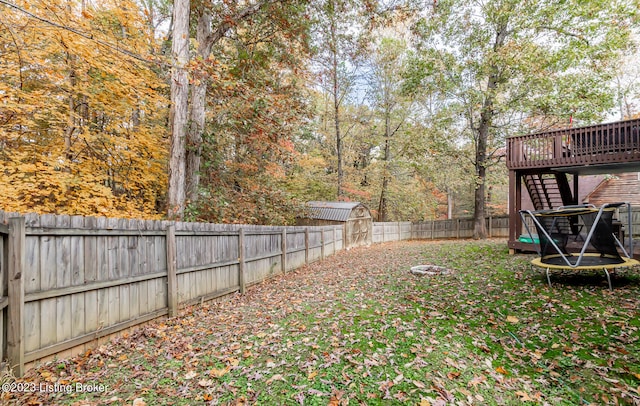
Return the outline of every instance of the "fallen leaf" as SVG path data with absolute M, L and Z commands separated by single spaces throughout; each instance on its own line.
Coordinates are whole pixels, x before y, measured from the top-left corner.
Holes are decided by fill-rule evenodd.
M 506 320 L 510 323 L 519 323 L 519 319 L 517 317 L 509 315 Z
M 482 376 L 475 376 L 469 381 L 468 386 L 468 387 L 472 386 L 475 388 L 480 384 L 486 381 L 486 377 Z
M 266 381 L 267 384 L 271 384 L 273 382 L 277 380 L 287 382 L 281 374 L 276 374 L 274 375 Z
M 516 391 L 515 394 L 519 397 L 520 401 L 533 401 L 533 400 L 526 392 L 522 391 Z
M 495 369 L 496 371 L 497 372 L 501 374 L 506 375 L 508 374 L 508 371 L 506 369 L 501 366 L 500 366 Z
M 229 367 L 224 367 L 226 368 L 218 369 L 212 369 L 209 371 L 209 375 L 213 377 L 219 378 L 223 376 L 230 371 Z

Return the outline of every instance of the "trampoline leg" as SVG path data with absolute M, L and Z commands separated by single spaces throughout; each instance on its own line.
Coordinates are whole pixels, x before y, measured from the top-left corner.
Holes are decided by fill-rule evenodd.
M 546 274 L 548 282 L 548 284 L 550 288 L 552 287 L 550 277 L 550 273 L 549 275 L 550 268 L 547 268 L 546 270 Z
M 612 286 L 610 275 L 609 271 L 605 268 L 603 268 L 604 271 L 607 277 L 607 279 L 609 286 L 609 290 L 612 291 L 613 291 Z

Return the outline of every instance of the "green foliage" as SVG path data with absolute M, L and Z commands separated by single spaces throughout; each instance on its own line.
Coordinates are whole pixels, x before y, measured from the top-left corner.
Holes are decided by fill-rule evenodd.
M 209 91 L 211 99 L 208 121 L 204 136 L 203 164 L 199 198 L 187 208 L 188 218 L 214 222 L 261 224 L 288 224 L 293 222 L 301 204 L 284 186 L 290 173 L 294 170 L 298 156 L 294 140 L 307 119 L 308 112 L 303 88 L 297 70 L 306 51 L 304 38 L 294 37 L 296 33 L 304 31 L 304 26 L 296 24 L 294 18 L 299 9 L 273 5 L 282 9 L 270 9 L 272 19 L 268 20 L 261 14 L 237 27 L 230 39 L 215 50 L 215 63 L 204 60 L 202 70 L 212 79 Z M 274 22 L 282 25 L 274 27 Z
M 485 210 L 487 168 L 500 162 L 494 152 L 505 146 L 506 136 L 537 130 L 544 127 L 567 125 L 571 117 L 587 123 L 602 119 L 613 106 L 613 93 L 608 83 L 621 56 L 631 42 L 631 33 L 637 17 L 637 9 L 628 2 L 584 1 L 545 2 L 539 1 L 490 0 L 479 4 L 456 0 L 438 1 L 434 11 L 415 23 L 414 30 L 420 40 L 418 49 L 423 61 L 415 61 L 411 71 L 413 84 L 424 84 L 422 88 L 442 94 L 453 109 L 458 111 L 460 126 L 474 149 L 471 157 L 475 171 L 467 175 L 476 180 L 474 217 L 477 225 L 474 236 L 484 237 L 483 221 Z

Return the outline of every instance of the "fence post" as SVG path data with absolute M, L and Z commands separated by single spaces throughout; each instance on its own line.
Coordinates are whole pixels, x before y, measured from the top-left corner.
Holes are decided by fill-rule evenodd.
M 177 268 L 176 257 L 177 259 L 175 232 L 175 224 L 171 224 L 166 227 L 166 252 L 167 270 L 168 292 L 168 317 L 177 317 L 179 308 L 177 278 Z
M 281 238 L 281 245 L 282 257 L 281 261 L 282 265 L 282 273 L 286 275 L 287 267 L 287 235 L 286 228 L 283 227 Z
M 15 375 L 21 377 L 24 373 L 24 335 L 23 326 L 24 304 L 24 280 L 25 248 L 25 217 L 9 218 L 8 259 L 8 293 L 7 328 L 7 356 Z
M 385 231 L 386 225 L 387 224 L 383 222 L 382 224 L 381 222 L 382 226 L 382 241 L 383 243 L 386 242 Z
M 456 239 L 460 239 L 460 218 L 456 219 Z
M 493 219 L 492 216 L 489 216 L 489 231 L 488 229 L 489 234 L 488 238 L 492 238 L 493 223 Z
M 337 229 L 335 225 L 333 228 L 333 252 L 334 256 L 337 251 Z
M 341 229 L 342 237 L 342 247 L 343 249 L 347 249 L 351 247 L 350 246 L 351 237 L 347 237 L 347 222 L 346 222 L 341 226 L 342 230 Z
M 309 231 L 308 227 L 306 228 L 305 229 L 305 264 L 309 264 Z
M 435 239 L 434 238 L 434 234 L 435 220 L 432 220 L 431 223 L 431 240 Z
M 325 256 L 325 245 L 324 247 L 325 241 L 325 232 L 324 228 L 322 228 L 321 233 L 321 259 L 324 260 Z
M 240 294 L 244 294 L 246 286 L 245 283 L 245 246 L 244 229 L 240 227 L 238 235 L 238 250 L 239 272 L 238 276 L 239 280 L 239 290 Z

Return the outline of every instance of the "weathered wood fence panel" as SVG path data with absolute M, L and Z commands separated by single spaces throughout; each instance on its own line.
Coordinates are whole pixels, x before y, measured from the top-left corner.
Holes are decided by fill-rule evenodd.
M 0 282 L 0 346 L 0 355 L 9 361 L 17 374 L 22 374 L 24 365 L 81 346 L 129 327 L 166 315 L 176 315 L 179 307 L 241 291 L 247 286 L 337 252 L 344 246 L 342 226 L 308 227 L 271 227 L 152 221 L 30 214 L 25 216 L 0 211 Z
M 24 362 L 30 362 L 94 340 L 122 329 L 157 317 L 167 313 L 167 283 L 166 224 L 152 221 L 142 223 L 126 220 L 44 215 L 40 216 L 28 216 L 29 224 L 25 231 L 24 304 Z
M 636 237 L 640 236 L 640 207 L 632 207 L 631 213 L 633 229 L 633 236 Z M 628 220 L 628 214 L 625 208 L 620 210 L 619 219 L 624 227 L 627 228 Z
M 450 219 L 448 220 L 441 220 L 418 222 L 414 223 L 408 222 L 377 222 L 373 223 L 373 243 L 395 241 L 413 239 L 432 239 L 471 238 L 473 235 L 473 219 Z M 508 217 L 491 217 L 486 219 L 488 233 L 490 237 L 508 237 Z
M 293 270 L 305 265 L 306 261 L 305 233 L 305 229 L 300 227 L 286 227 L 286 237 L 287 243 L 286 247 L 287 253 L 287 271 Z
M 373 223 L 373 242 L 376 243 L 412 239 L 441 239 L 472 238 L 474 224 L 472 219 L 451 219 L 449 220 L 440 220 L 411 223 L 403 222 L 399 223 L 395 222 L 389 222 L 383 223 L 377 222 Z M 491 238 L 505 238 L 509 237 L 509 217 L 490 217 L 486 219 L 487 234 Z M 634 237 L 640 236 L 640 208 L 632 207 L 632 221 Z M 626 210 L 620 210 L 619 219 L 625 227 L 628 223 L 628 218 Z

